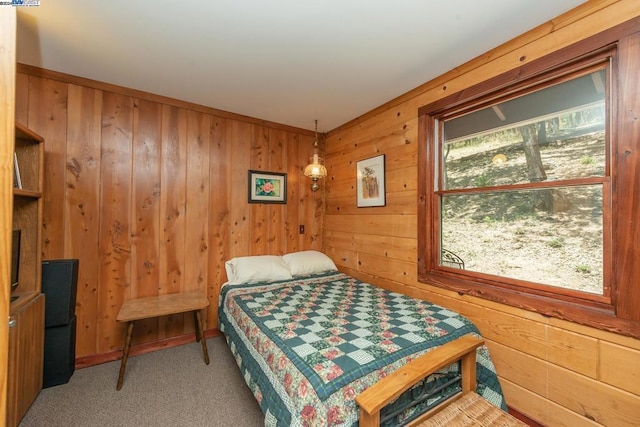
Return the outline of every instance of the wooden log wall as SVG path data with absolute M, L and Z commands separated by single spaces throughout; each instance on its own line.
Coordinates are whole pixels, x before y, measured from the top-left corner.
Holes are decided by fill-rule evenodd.
M 122 350 L 124 329 L 115 319 L 123 299 L 194 290 L 205 292 L 211 304 L 205 317 L 207 330 L 217 328 L 217 304 L 220 285 L 227 279 L 223 262 L 235 256 L 278 254 L 307 249 L 322 249 L 322 192 L 312 193 L 309 180 L 301 173 L 312 152 L 313 132 L 249 118 L 191 104 L 19 64 L 16 85 L 16 119 L 45 138 L 45 174 L 43 244 L 43 260 L 79 258 L 79 274 L 76 313 L 78 318 L 76 358 L 84 358 Z M 248 169 L 288 173 L 288 204 L 248 204 Z M 133 344 L 153 343 L 166 338 L 183 336 L 193 331 L 193 316 L 176 315 L 137 323 Z M 298 234 L 299 225 L 305 225 L 305 235 Z
M 329 174 L 326 190 L 325 249 L 343 271 L 380 286 L 433 301 L 465 314 L 479 326 L 490 347 L 509 405 L 532 419 L 549 426 L 640 426 L 640 340 L 617 335 L 469 296 L 464 296 L 417 282 L 417 144 L 418 108 L 478 83 L 640 15 L 640 3 L 636 0 L 598 0 L 589 2 L 447 73 L 328 133 L 326 144 L 326 161 Z M 356 161 L 379 155 L 386 155 L 386 207 L 356 208 Z

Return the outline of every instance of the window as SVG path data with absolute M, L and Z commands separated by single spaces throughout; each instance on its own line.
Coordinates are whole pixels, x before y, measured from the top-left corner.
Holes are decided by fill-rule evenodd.
M 638 202 L 627 201 L 621 191 L 631 191 L 632 199 L 637 199 L 639 171 L 636 150 L 623 150 L 623 146 L 637 144 L 637 130 L 621 124 L 629 106 L 638 107 L 637 94 L 624 92 L 622 88 L 635 78 L 633 73 L 621 72 L 640 63 L 640 45 L 634 35 L 617 39 L 620 33 L 610 32 L 608 46 L 595 48 L 591 39 L 524 67 L 514 80 L 511 72 L 420 109 L 419 196 L 419 281 L 636 337 L 640 337 L 640 313 L 631 306 L 640 303 L 638 287 L 640 272 L 630 259 L 640 259 L 636 242 L 640 230 L 627 224 L 638 220 Z M 632 163 L 619 161 L 621 151 L 634 158 Z M 623 50 L 619 46 L 635 46 Z
M 435 185 L 440 217 L 438 232 L 439 266 L 443 266 L 442 253 L 452 252 L 463 260 L 467 270 L 521 282 L 520 286 L 535 288 L 539 285 L 563 288 L 579 297 L 591 299 L 592 295 L 609 296 L 604 286 L 604 230 L 611 227 L 604 218 L 610 207 L 605 205 L 604 195 L 610 193 L 610 169 L 607 164 L 609 92 L 607 75 L 608 61 L 586 71 L 580 69 L 576 75 L 561 76 L 544 83 L 541 87 L 507 99 L 494 100 L 490 105 L 439 117 Z

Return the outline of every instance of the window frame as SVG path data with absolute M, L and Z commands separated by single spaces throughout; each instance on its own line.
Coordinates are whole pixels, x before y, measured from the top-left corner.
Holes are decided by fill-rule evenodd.
M 466 294 L 613 332 L 640 338 L 640 310 L 633 308 L 640 306 L 640 269 L 633 261 L 640 258 L 640 252 L 634 242 L 640 240 L 640 224 L 638 195 L 639 187 L 632 184 L 640 181 L 640 157 L 636 150 L 640 136 L 640 127 L 633 111 L 640 111 L 640 84 L 636 83 L 635 72 L 640 66 L 640 34 L 637 30 L 640 17 L 625 23 L 457 93 L 448 96 L 419 109 L 418 190 L 418 281 L 456 292 L 462 295 Z M 494 276 L 439 265 L 440 244 L 439 239 L 439 195 L 434 181 L 439 178 L 434 161 L 440 150 L 434 143 L 441 143 L 442 124 L 441 119 L 453 117 L 464 109 L 477 108 L 501 98 L 532 90 L 547 81 L 571 74 L 602 62 L 604 58 L 611 58 L 607 69 L 611 90 L 608 103 L 607 168 L 608 183 L 603 184 L 603 203 L 610 208 L 603 211 L 604 255 L 604 295 L 585 296 L 578 292 L 545 286 L 520 286 L 515 278 L 500 280 Z
M 478 271 L 465 273 L 477 279 L 484 278 L 485 282 L 492 285 L 518 289 L 538 295 L 546 295 L 571 302 L 588 302 L 605 310 L 610 309 L 611 305 L 610 270 L 611 220 L 611 139 L 610 135 L 612 110 L 611 73 L 616 52 L 614 48 L 605 49 L 571 64 L 548 70 L 530 79 L 520 80 L 504 92 L 500 90 L 481 97 L 481 103 L 472 102 L 470 106 L 464 103 L 455 109 L 447 109 L 439 114 L 430 114 L 428 120 L 434 120 L 435 141 L 433 157 L 427 160 L 439 166 L 434 173 L 432 200 L 432 217 L 428 220 L 433 222 L 431 240 L 434 256 L 428 260 L 430 270 L 448 269 L 439 262 L 441 226 L 440 209 L 441 196 L 461 194 L 497 193 L 503 191 L 535 190 L 549 188 L 560 188 L 574 186 L 601 185 L 603 201 L 603 295 L 591 294 L 558 287 L 506 277 L 497 280 L 488 275 Z M 443 173 L 442 156 L 444 124 L 447 120 L 503 102 L 589 74 L 599 69 L 605 69 L 608 83 L 605 90 L 607 124 L 605 142 L 605 155 L 606 159 L 605 172 L 603 176 L 567 179 L 554 181 L 545 181 L 493 186 L 490 191 L 480 188 L 445 189 Z

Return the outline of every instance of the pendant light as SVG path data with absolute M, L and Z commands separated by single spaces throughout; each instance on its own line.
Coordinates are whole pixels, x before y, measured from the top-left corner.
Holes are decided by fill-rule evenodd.
M 315 193 L 319 188 L 318 180 L 327 176 L 327 172 L 326 168 L 323 163 L 323 159 L 319 155 L 318 139 L 317 126 L 318 121 L 315 119 L 315 130 L 314 151 L 313 155 L 309 160 L 309 164 L 305 167 L 304 171 L 304 175 L 311 178 L 313 182 L 311 188 Z

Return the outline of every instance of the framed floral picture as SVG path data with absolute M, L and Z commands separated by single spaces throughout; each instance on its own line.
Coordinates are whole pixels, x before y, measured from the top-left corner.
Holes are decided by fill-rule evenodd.
M 278 173 L 249 170 L 248 179 L 248 203 L 275 203 L 286 204 L 287 198 L 287 173 Z
M 363 160 L 357 162 L 357 207 L 364 207 L 385 206 L 386 202 L 385 179 L 385 155 L 380 155 L 375 157 Z

